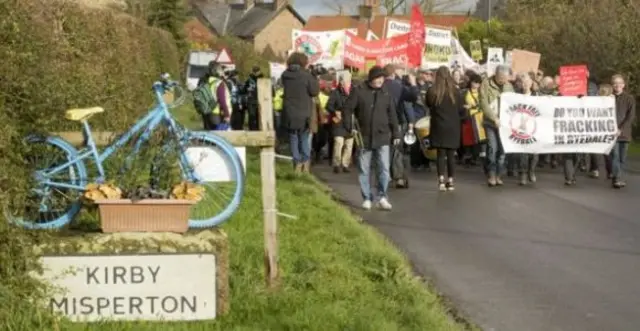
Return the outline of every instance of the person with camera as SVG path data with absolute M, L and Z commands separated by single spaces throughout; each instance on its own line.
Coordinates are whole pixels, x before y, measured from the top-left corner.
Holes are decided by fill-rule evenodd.
M 417 100 L 412 105 L 414 121 L 417 121 L 431 114 L 426 103 L 426 94 L 428 90 L 433 84 L 433 75 L 432 71 L 425 69 L 420 69 L 418 72 L 418 76 L 416 80 L 418 92 L 419 94 Z M 410 161 L 411 165 L 414 170 L 422 170 L 420 169 L 430 170 L 430 161 L 425 156 L 420 143 L 415 143 L 410 148 Z
M 343 109 L 347 99 L 353 91 L 352 78 L 350 73 L 346 71 L 339 79 L 338 87 L 331 92 L 327 105 L 327 110 L 331 116 L 330 123 L 333 142 L 332 165 L 335 173 L 344 172 L 348 174 L 351 161 L 354 139 L 348 127 L 346 127 L 343 117 Z
M 251 73 L 244 86 L 244 92 L 246 100 L 245 99 L 246 104 L 244 108 L 248 114 L 248 123 L 250 131 L 255 131 L 259 130 L 259 109 L 258 96 L 257 85 L 258 79 L 263 77 L 261 70 L 258 66 L 254 66 Z M 242 122 L 244 125 L 244 113 L 242 117 Z
M 375 66 L 370 69 L 367 82 L 358 87 L 350 93 L 344 106 L 342 117 L 346 127 L 351 129 L 353 135 L 360 135 L 362 144 L 359 148 L 358 159 L 359 181 L 363 200 L 362 208 L 370 211 L 374 197 L 371 191 L 370 175 L 372 158 L 378 163 L 376 167 L 378 184 L 377 201 L 376 205 L 383 210 L 391 210 L 392 206 L 388 200 L 387 191 L 390 179 L 390 143 L 397 147 L 400 143 L 400 136 L 396 106 L 396 102 L 392 95 L 383 85 L 386 75 L 384 70 L 379 66 Z
M 234 130 L 242 130 L 244 120 L 242 114 L 241 89 L 237 70 L 233 69 L 231 70 L 225 71 L 225 82 L 230 92 L 231 105 L 232 109 L 231 120 L 231 128 Z
M 200 78 L 197 86 L 193 93 L 194 103 L 196 110 L 202 117 L 204 130 L 223 130 L 228 128 L 232 109 L 231 103 L 230 92 L 224 80 L 224 70 L 222 65 L 215 61 L 209 63 L 207 73 Z
M 294 52 L 289 57 L 287 61 L 287 68 L 281 77 L 282 85 L 284 93 L 283 99 L 282 120 L 282 127 L 287 131 L 295 170 L 297 173 L 310 171 L 311 139 L 312 124 L 317 123 L 316 112 L 316 108 L 313 99 L 317 97 L 319 93 L 319 82 L 309 71 L 305 70 L 308 63 L 308 58 L 304 53 Z

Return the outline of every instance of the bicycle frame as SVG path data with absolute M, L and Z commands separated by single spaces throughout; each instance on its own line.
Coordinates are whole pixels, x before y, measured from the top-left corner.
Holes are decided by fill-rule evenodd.
M 136 141 L 134 149 L 131 155 L 136 155 L 142 146 L 144 142 L 148 141 L 150 136 L 159 125 L 165 123 L 169 129 L 170 133 L 182 141 L 185 135 L 184 129 L 178 126 L 163 98 L 166 91 L 166 84 L 159 82 L 153 84 L 153 89 L 157 103 L 155 107 L 151 109 L 147 115 L 140 119 L 125 133 L 101 152 L 97 148 L 91 133 L 91 129 L 87 120 L 82 120 L 83 130 L 87 138 L 87 148 L 81 150 L 77 156 L 67 162 L 41 174 L 39 177 L 44 179 L 43 183 L 49 186 L 84 191 L 86 186 L 55 182 L 49 179 L 51 176 L 64 170 L 71 166 L 90 158 L 95 162 L 98 172 L 95 182 L 102 183 L 105 179 L 105 175 L 103 162 L 131 140 L 137 134 L 142 132 L 138 140 Z

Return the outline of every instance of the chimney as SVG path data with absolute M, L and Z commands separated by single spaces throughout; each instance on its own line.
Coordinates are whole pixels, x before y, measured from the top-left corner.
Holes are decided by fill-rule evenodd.
M 373 19 L 380 14 L 380 0 L 364 0 L 362 5 L 359 6 L 359 17 L 360 21 L 368 21 Z
M 375 16 L 376 16 L 380 15 L 381 1 L 379 0 L 364 0 L 364 4 L 367 6 L 370 6 L 372 9 L 372 15 Z

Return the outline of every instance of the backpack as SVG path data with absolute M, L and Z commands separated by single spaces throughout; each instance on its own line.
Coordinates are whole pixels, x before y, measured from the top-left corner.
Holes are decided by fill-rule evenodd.
M 201 115 L 205 115 L 211 113 L 218 105 L 218 101 L 216 97 L 212 92 L 212 86 L 213 84 L 216 91 L 221 81 L 221 80 L 213 78 L 213 82 L 210 77 L 208 80 L 198 86 L 192 93 L 194 102 L 194 106 L 197 112 Z

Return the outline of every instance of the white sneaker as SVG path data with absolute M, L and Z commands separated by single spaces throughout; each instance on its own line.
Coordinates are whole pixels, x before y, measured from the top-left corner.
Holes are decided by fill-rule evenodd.
M 386 198 L 382 198 L 378 201 L 377 206 L 377 207 L 383 210 L 391 210 L 392 208 L 392 206 Z
M 365 200 L 362 204 L 362 208 L 365 210 L 370 210 L 372 207 L 372 202 L 369 200 Z

